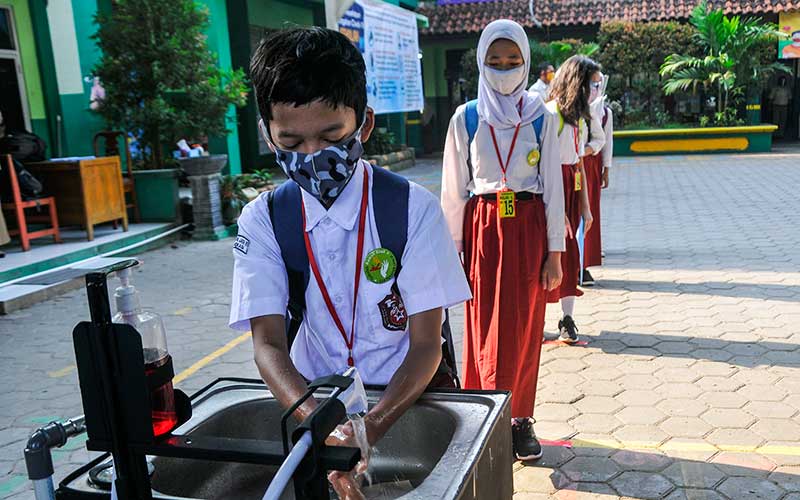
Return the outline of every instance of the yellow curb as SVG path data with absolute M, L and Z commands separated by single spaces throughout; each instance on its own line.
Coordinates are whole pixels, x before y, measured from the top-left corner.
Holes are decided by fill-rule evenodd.
M 692 443 L 668 442 L 663 444 L 652 441 L 634 441 L 618 442 L 614 440 L 583 440 L 577 439 L 572 441 L 572 446 L 583 448 L 589 447 L 623 449 L 656 449 L 667 452 L 716 452 L 723 451 L 737 453 L 755 453 L 767 455 L 800 456 L 800 446 L 768 445 L 758 447 L 735 445 L 715 445 L 707 443 Z

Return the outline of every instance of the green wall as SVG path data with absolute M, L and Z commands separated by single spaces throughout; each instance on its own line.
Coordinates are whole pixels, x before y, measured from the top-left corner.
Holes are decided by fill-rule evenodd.
M 44 98 L 38 61 L 36 53 L 36 46 L 30 10 L 27 0 L 0 0 L 0 6 L 12 7 L 19 46 L 20 58 L 25 85 L 28 113 L 31 120 L 32 131 L 46 139 L 49 135 L 47 127 Z
M 98 6 L 98 0 L 72 0 L 73 20 L 64 19 L 63 22 L 74 22 L 78 52 L 82 85 L 82 93 L 76 93 L 60 94 L 60 100 L 62 120 L 62 156 L 81 156 L 94 154 L 92 143 L 94 135 L 105 128 L 104 121 L 95 113 L 89 109 L 89 103 L 92 84 L 91 77 L 93 68 L 99 59 L 100 54 L 95 44 L 90 38 L 96 31 L 94 19 Z M 55 145 L 51 149 L 51 154 L 55 157 L 58 153 Z
M 287 24 L 305 25 L 308 26 L 315 24 L 314 13 L 309 2 L 296 3 L 273 0 L 247 0 L 249 24 L 269 28 L 278 29 L 283 27 Z
M 219 67 L 224 70 L 232 70 L 231 47 L 228 32 L 228 14 L 226 0 L 203 0 L 203 4 L 208 6 L 210 25 L 207 31 L 209 49 L 216 54 Z M 226 125 L 229 131 L 225 137 L 216 137 L 210 138 L 209 147 L 212 153 L 223 153 L 228 155 L 229 164 L 227 168 L 229 173 L 236 174 L 241 173 L 242 165 L 239 148 L 239 140 L 237 128 L 237 116 L 235 106 L 230 106 L 226 115 Z

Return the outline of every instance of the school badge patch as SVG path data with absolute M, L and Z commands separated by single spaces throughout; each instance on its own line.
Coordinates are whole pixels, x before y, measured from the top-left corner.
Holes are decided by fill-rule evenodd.
M 404 304 L 401 297 L 397 293 L 393 292 L 387 296 L 377 304 L 380 311 L 384 328 L 391 331 L 405 331 L 408 321 L 408 315 Z
M 366 257 L 364 264 L 364 272 L 368 280 L 374 283 L 379 284 L 388 282 L 394 275 L 397 268 L 397 262 L 393 253 L 389 250 L 385 248 L 378 248 L 369 252 Z
M 248 253 L 250 243 L 249 239 L 243 236 L 237 236 L 237 237 L 234 243 L 234 249 L 244 254 Z

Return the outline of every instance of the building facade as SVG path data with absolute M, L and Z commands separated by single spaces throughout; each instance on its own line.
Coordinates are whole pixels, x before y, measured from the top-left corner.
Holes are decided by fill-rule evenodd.
M 96 31 L 95 17 L 97 13 L 110 11 L 114 0 L 0 0 L 0 109 L 9 127 L 29 129 L 46 140 L 50 157 L 93 155 L 92 139 L 97 132 L 105 128 L 103 120 L 89 108 L 94 68 L 100 55 L 92 36 Z M 251 54 L 262 37 L 269 32 L 288 26 L 325 25 L 324 0 L 199 0 L 208 8 L 210 22 L 207 32 L 209 49 L 216 54 L 221 69 L 248 68 Z M 211 152 L 228 154 L 231 174 L 272 165 L 267 149 L 257 132 L 257 109 L 251 93 L 246 106 L 238 111 L 231 106 L 227 119 L 230 132 L 224 137 L 210 138 Z M 380 116 L 380 123 L 392 130 L 399 139 L 405 141 L 408 116 L 404 114 Z M 416 0 L 395 0 L 389 2 L 412 10 L 417 7 Z

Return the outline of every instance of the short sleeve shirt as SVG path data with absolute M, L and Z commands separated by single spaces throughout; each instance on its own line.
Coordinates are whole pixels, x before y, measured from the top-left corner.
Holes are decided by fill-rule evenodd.
M 439 307 L 447 308 L 472 298 L 463 268 L 447 228 L 438 200 L 422 186 L 411 183 L 409 192 L 408 237 L 396 283 L 408 317 Z M 288 277 L 270 221 L 266 194 L 246 205 L 239 220 L 239 233 L 233 251 L 235 257 L 230 325 L 234 329 L 245 331 L 249 329 L 251 319 L 266 315 L 285 315 L 288 301 Z M 322 278 L 348 335 L 353 311 L 353 294 L 358 232 L 358 219 L 363 183 L 363 169 L 367 169 L 370 185 L 373 178 L 371 165 L 362 161 L 336 202 L 327 210 L 314 198 L 303 191 L 302 195 L 306 210 L 306 226 Z M 391 297 L 394 279 L 381 284 L 367 280 L 362 267 L 357 306 L 353 358 L 366 384 L 387 384 L 404 359 L 409 347 L 408 326 L 400 330 L 386 318 L 386 300 Z M 303 322 L 291 349 L 291 358 L 301 374 L 309 380 L 341 371 L 347 367 L 348 349 L 325 303 L 318 285 L 312 273 L 305 293 L 306 309 Z M 365 235 L 364 255 L 382 246 L 376 226 L 370 189 Z

